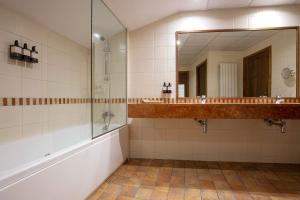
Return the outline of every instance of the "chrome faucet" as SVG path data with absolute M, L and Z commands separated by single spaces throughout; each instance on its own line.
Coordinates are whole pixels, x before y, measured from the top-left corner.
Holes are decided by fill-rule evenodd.
M 279 104 L 284 103 L 284 98 L 283 97 L 279 95 L 280 96 L 276 96 L 275 104 Z
M 286 128 L 287 124 L 285 120 L 279 119 L 281 120 L 266 119 L 264 119 L 264 122 L 269 126 L 275 125 L 280 127 L 281 131 L 281 133 L 284 133 L 282 134 L 286 133 Z
M 103 112 L 102 115 L 103 120 L 104 124 L 103 128 L 102 129 L 106 131 L 107 131 L 110 125 L 111 119 L 113 116 L 114 118 L 114 114 L 110 112 L 106 111 L 107 112 Z
M 200 98 L 200 103 L 202 104 L 206 104 L 207 103 L 207 99 L 206 95 L 201 95 Z
M 199 119 L 201 120 L 195 119 L 201 126 L 202 127 L 202 131 L 203 133 L 207 133 L 207 128 L 208 120 L 206 119 Z

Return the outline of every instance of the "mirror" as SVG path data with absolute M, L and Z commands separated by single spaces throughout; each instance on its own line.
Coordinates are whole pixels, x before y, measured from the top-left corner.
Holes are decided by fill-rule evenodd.
M 208 31 L 176 32 L 177 58 L 177 97 L 195 97 L 203 95 L 210 97 L 259 97 L 263 96 L 270 97 L 278 96 L 289 97 L 297 97 L 298 49 L 298 27 L 289 27 L 287 28 L 282 28 L 258 30 L 228 30 Z

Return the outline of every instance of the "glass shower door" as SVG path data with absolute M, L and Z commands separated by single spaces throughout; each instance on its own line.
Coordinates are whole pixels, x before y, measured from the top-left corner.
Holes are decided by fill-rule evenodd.
M 93 101 L 92 106 L 93 134 L 94 138 L 104 134 L 112 130 L 119 128 L 127 123 L 127 110 L 126 95 L 127 91 L 126 82 L 126 71 L 127 33 L 125 28 L 111 12 L 105 4 L 100 0 L 92 0 L 92 97 Z

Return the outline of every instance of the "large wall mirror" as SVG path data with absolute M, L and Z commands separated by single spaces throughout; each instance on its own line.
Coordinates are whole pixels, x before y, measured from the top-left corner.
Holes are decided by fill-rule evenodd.
M 299 69 L 299 27 L 286 27 L 284 28 L 278 28 L 254 30 L 242 29 L 244 30 L 226 30 L 204 31 L 180 32 L 176 32 L 177 56 L 177 97 L 195 97 L 205 95 L 209 97 L 259 97 L 263 96 L 270 97 L 278 96 L 289 97 L 299 97 L 298 87 L 299 83 L 298 79 Z

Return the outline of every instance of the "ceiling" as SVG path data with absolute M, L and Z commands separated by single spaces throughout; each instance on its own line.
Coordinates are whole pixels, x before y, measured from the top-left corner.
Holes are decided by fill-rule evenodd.
M 129 30 L 133 30 L 141 27 L 168 16 L 176 13 L 185 11 L 206 10 L 220 9 L 233 8 L 252 7 L 265 6 L 284 5 L 299 4 L 300 0 L 104 0 L 104 1 L 121 21 Z
M 271 30 L 267 31 L 250 31 L 228 32 L 221 32 L 199 33 L 194 33 L 180 34 L 179 37 L 180 44 L 179 45 L 179 61 L 181 67 L 186 67 L 191 65 L 196 59 L 199 55 L 203 55 L 209 51 L 243 51 L 271 37 L 279 32 L 279 30 Z
M 265 6 L 274 5 L 293 4 L 300 3 L 300 0 L 103 0 L 107 5 L 127 28 L 131 30 L 139 28 L 167 16 L 184 11 L 205 10 L 227 8 L 231 8 L 255 6 Z M 90 18 L 91 14 L 90 4 L 90 0 L 0 0 L 0 4 L 1 4 L 30 18 L 58 33 L 63 35 L 76 42 L 87 47 L 90 47 L 90 26 L 91 22 Z M 111 32 L 118 31 L 113 27 L 120 22 L 116 20 L 109 21 L 103 14 L 103 12 L 98 12 L 95 18 L 102 19 L 103 24 L 95 25 L 100 29 L 99 32 L 104 32 L 104 28 L 113 31 Z M 103 28 L 104 24 L 108 27 Z
M 1 4 L 9 8 L 30 18 L 56 32 L 61 34 L 78 43 L 87 47 L 90 47 L 90 18 L 91 14 L 90 9 L 90 1 L 86 0 L 0 0 L 0 4 Z

